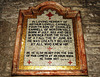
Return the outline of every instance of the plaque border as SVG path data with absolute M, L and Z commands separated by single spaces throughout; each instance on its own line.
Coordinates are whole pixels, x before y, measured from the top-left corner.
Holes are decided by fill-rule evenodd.
M 72 9 L 68 7 L 64 7 L 57 3 L 52 1 L 48 1 L 44 2 L 35 7 L 29 7 L 29 9 L 27 10 L 20 10 L 19 13 L 18 23 L 17 27 L 16 38 L 15 46 L 14 55 L 13 62 L 12 75 L 88 75 L 87 70 L 87 65 L 86 56 L 84 44 L 84 38 L 83 36 L 81 22 L 80 11 L 70 10 Z M 24 51 L 23 47 L 26 46 L 21 44 L 25 43 L 22 41 L 25 41 L 26 29 L 27 23 L 27 19 L 30 18 L 37 18 L 37 15 L 39 15 L 43 14 L 44 9 L 45 10 L 49 10 L 47 9 L 56 10 L 58 14 L 63 16 L 64 19 L 72 19 L 73 21 L 74 40 L 75 44 L 75 53 L 77 50 L 77 54 L 79 54 L 79 56 L 75 56 L 77 57 L 75 58 L 79 60 L 76 60 L 76 63 L 78 63 L 78 67 L 77 67 L 74 69 L 72 65 L 71 68 L 68 69 L 68 66 L 67 69 L 68 70 L 57 70 L 59 69 L 55 70 L 29 70 L 31 71 L 27 70 L 23 69 L 25 68 L 19 69 L 20 67 L 18 66 L 22 66 L 23 68 L 22 64 L 19 63 L 19 59 L 20 54 L 19 53 L 23 54 L 22 51 L 23 49 Z M 22 60 L 24 59 L 20 58 L 21 59 L 20 61 L 24 61 Z

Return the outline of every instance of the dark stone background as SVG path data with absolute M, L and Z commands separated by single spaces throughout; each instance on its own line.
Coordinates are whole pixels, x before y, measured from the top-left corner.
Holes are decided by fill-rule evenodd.
M 82 23 L 83 30 L 84 34 L 85 43 L 85 47 L 87 55 L 88 71 L 89 77 L 100 77 L 100 0 L 53 0 L 51 1 L 55 1 L 63 5 L 64 6 L 71 7 L 73 11 L 74 10 L 79 10 L 81 11 Z M 45 0 L 0 0 L 0 77 L 14 77 L 16 76 L 11 76 L 12 60 L 13 58 L 14 46 L 16 34 L 17 23 L 18 19 L 18 14 L 20 9 L 28 9 L 29 6 L 34 6 L 42 2 L 47 1 Z M 78 77 L 78 76 L 63 76 L 66 77 Z M 22 77 L 24 76 L 20 76 L 18 77 Z M 83 77 L 84 76 L 80 76 L 79 77 Z M 55 76 L 53 77 L 58 77 L 56 76 Z M 46 77 L 48 77 L 47 75 Z

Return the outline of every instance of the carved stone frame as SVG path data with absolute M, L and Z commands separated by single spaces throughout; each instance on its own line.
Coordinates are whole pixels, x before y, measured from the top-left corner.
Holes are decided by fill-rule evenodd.
M 48 1 L 44 2 L 35 7 L 29 7 L 29 9 L 27 10 L 20 10 L 19 15 L 17 28 L 16 39 L 15 46 L 14 55 L 13 64 L 12 75 L 88 75 L 87 70 L 87 65 L 86 56 L 84 44 L 84 40 L 82 30 L 81 22 L 80 11 L 71 10 L 69 7 L 64 7 L 57 3 L 52 1 Z M 18 69 L 19 65 L 18 67 L 19 63 L 18 65 L 19 61 L 19 55 L 21 47 L 21 42 L 23 31 L 23 26 L 27 24 L 27 22 L 26 24 L 28 18 L 37 18 L 37 15 L 41 15 L 45 9 L 46 10 L 49 9 L 56 10 L 58 14 L 63 16 L 63 18 L 67 19 L 65 18 L 69 19 L 69 18 L 73 20 L 73 28 L 74 32 L 75 46 L 75 50 L 78 52 L 76 53 L 80 55 L 78 56 L 79 60 L 80 68 L 79 70 L 33 70 L 35 71 L 31 70 L 29 71 L 27 70 L 20 70 Z

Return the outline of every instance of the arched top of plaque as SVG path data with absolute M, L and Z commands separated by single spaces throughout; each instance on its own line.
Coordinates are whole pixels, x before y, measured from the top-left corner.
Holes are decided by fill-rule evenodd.
M 58 11 L 56 12 L 62 15 L 66 15 L 70 9 L 71 8 L 66 8 L 61 5 L 58 3 L 51 1 L 47 1 L 45 2 L 44 2 L 35 7 L 31 7 L 30 10 L 31 8 L 33 15 L 35 13 L 42 14 L 44 10 L 48 10 L 49 9 L 54 10 Z
M 44 11 L 49 9 L 54 10 L 60 15 L 61 15 L 65 18 L 72 18 L 76 16 L 78 13 L 79 15 L 79 11 L 71 10 L 71 8 L 69 7 L 64 7 L 58 3 L 53 1 L 47 1 L 45 2 L 44 2 L 40 4 L 35 7 L 29 7 L 29 9 L 27 10 L 22 10 L 23 14 L 26 15 L 33 15 L 33 19 L 34 18 L 38 15 L 44 14 L 43 13 Z

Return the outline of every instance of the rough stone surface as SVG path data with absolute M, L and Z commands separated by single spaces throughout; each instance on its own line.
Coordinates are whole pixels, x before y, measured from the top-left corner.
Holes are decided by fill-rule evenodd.
M 87 55 L 88 71 L 89 77 L 100 77 L 100 0 L 52 0 L 53 1 L 55 1 L 63 5 L 63 6 L 67 6 L 72 8 L 74 10 L 79 10 L 81 11 L 82 23 L 83 30 L 84 34 L 85 43 L 85 47 Z M 17 77 L 15 76 L 11 76 L 12 62 L 13 58 L 14 46 L 16 34 L 17 25 L 18 17 L 18 13 L 20 9 L 26 9 L 30 6 L 35 6 L 40 3 L 46 1 L 46 0 L 0 0 L 0 77 Z M 84 77 L 82 76 L 69 76 L 72 77 Z M 23 76 L 17 76 L 20 77 L 25 77 Z M 65 77 L 70 77 L 68 76 L 62 76 Z M 51 76 L 54 77 L 58 77 L 56 76 Z M 49 1 L 51 1 L 51 0 L 47 0 Z M 32 76 L 27 76 L 30 77 Z M 49 76 L 44 76 L 47 77 Z M 86 77 L 88 76 L 83 76 Z M 40 77 L 39 75 L 38 77 Z

